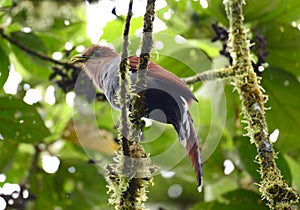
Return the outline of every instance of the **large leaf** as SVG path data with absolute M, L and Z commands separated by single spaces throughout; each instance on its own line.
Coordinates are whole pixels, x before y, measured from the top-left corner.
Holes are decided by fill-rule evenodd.
M 276 20 L 279 22 L 290 22 L 294 20 L 297 20 L 300 16 L 299 10 L 300 2 L 297 0 L 287 0 L 283 1 L 279 0 L 269 0 L 265 1 L 255 0 L 248 0 L 246 5 L 245 8 L 245 16 L 247 21 L 264 22 L 273 22 Z
M 125 20 L 120 18 L 118 18 L 110 22 L 108 22 L 103 31 L 103 35 L 101 38 L 101 39 L 105 39 L 107 42 L 111 42 L 122 39 L 123 30 L 125 22 Z M 130 31 L 129 35 L 133 35 L 136 30 L 143 27 L 143 19 L 142 17 L 138 17 L 132 19 L 130 27 Z
M 38 113 L 35 106 L 31 106 L 26 104 L 21 100 L 10 97 L 2 97 L 0 100 L 0 108 L 1 112 L 0 121 L 0 133 L 4 139 L 4 140 L 8 139 L 17 141 L 22 142 L 26 142 L 31 143 L 41 141 L 46 137 L 50 135 L 50 131 L 46 128 L 42 119 Z
M 180 77 L 187 77 L 211 68 L 211 62 L 208 58 L 198 47 L 194 42 L 190 42 L 181 38 L 177 36 L 166 34 L 164 32 L 155 35 L 155 40 L 163 43 L 163 48 L 156 51 L 156 53 L 159 53 L 159 56 L 153 55 L 153 60 L 158 63 L 166 69 L 170 71 Z M 183 41 L 180 44 L 180 39 Z
M 260 26 L 259 30 L 267 39 L 267 50 L 269 54 L 267 58 L 267 62 L 272 66 L 283 69 L 294 74 L 295 76 L 299 76 L 300 72 L 300 63 L 299 59 L 300 55 L 300 40 L 299 42 L 300 31 L 296 28 L 292 27 L 290 23 L 283 24 L 267 24 Z
M 270 68 L 265 72 L 263 74 L 263 80 L 262 84 L 266 92 L 269 96 L 269 100 L 267 106 L 271 107 L 271 110 L 266 111 L 267 120 L 269 128 L 270 133 L 277 128 L 279 131 L 279 138 L 275 145 L 282 150 L 298 150 L 300 146 L 298 141 L 299 137 L 300 117 L 300 109 L 299 111 L 300 98 L 298 97 L 300 93 L 300 85 L 296 78 L 291 74 L 281 69 L 277 68 Z
M 285 155 L 285 158 L 288 164 L 290 169 L 293 176 L 292 179 L 292 183 L 293 187 L 295 187 L 298 191 L 299 193 L 300 189 L 300 170 L 299 161 L 297 161 L 288 155 Z
M 263 1 L 257 0 L 248 0 L 243 7 L 246 22 L 251 22 L 259 24 L 263 22 L 268 23 L 277 21 L 278 22 L 291 22 L 295 20 L 299 19 L 300 15 L 299 10 L 300 2 L 297 0 L 287 0 L 283 1 L 279 0 L 267 0 Z M 228 21 L 225 15 L 225 11 L 224 6 L 222 1 L 216 0 L 208 0 L 208 8 L 206 12 L 210 14 L 214 19 L 220 22 L 224 23 L 228 22 Z

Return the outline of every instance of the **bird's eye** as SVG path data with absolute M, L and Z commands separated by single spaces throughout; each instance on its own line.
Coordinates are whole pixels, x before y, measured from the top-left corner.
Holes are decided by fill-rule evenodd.
M 99 51 L 93 51 L 95 52 L 91 55 L 94 57 L 101 57 L 102 53 Z

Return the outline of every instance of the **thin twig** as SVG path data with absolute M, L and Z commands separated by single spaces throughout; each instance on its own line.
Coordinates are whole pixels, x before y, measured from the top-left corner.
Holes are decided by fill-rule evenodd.
M 121 133 L 121 137 L 123 148 L 123 152 L 125 156 L 130 156 L 129 151 L 127 148 L 129 147 L 128 137 L 130 124 L 128 118 L 128 107 L 127 107 L 129 99 L 129 91 L 130 79 L 128 74 L 129 70 L 128 59 L 128 47 L 129 43 L 128 36 L 130 28 L 130 23 L 132 16 L 132 14 L 133 0 L 130 0 L 128 8 L 128 12 L 125 25 L 123 36 L 123 44 L 121 57 L 121 61 L 119 66 L 120 78 L 120 93 L 119 98 L 121 110 L 121 125 L 120 129 Z
M 13 44 L 18 47 L 22 50 L 26 52 L 27 53 L 40 58 L 40 59 L 54 63 L 59 65 L 66 66 L 75 66 L 68 62 L 64 62 L 56 60 L 52 58 L 40 53 L 27 47 L 16 40 L 6 35 L 3 30 L 0 30 L 0 33 L 3 38 L 7 40 L 12 44 Z
M 214 70 L 208 70 L 186 78 L 182 78 L 182 81 L 189 85 L 190 84 L 194 84 L 198 82 L 220 79 L 230 79 L 235 73 L 234 69 L 235 67 L 230 66 L 230 67 Z
M 145 91 L 142 90 L 147 89 L 147 83 L 146 76 L 149 60 L 150 62 L 150 52 L 152 48 L 153 40 L 152 34 L 153 28 L 153 24 L 155 13 L 155 0 L 147 0 L 146 12 L 144 16 L 143 35 L 141 48 L 141 52 L 139 57 L 139 61 L 137 74 L 137 78 L 136 87 L 139 89 L 135 90 L 140 94 L 134 97 L 132 103 L 133 110 L 132 111 L 132 115 L 134 119 L 135 124 L 137 133 L 133 135 L 137 137 L 141 135 L 138 135 L 143 126 L 143 123 L 141 119 L 146 114 L 147 108 L 144 102 L 145 100 Z M 139 141 L 139 139 L 136 140 Z
M 192 84 L 209 80 L 220 79 L 225 78 L 225 79 L 234 75 L 232 66 L 227 68 L 215 70 L 208 70 L 206 71 L 187 78 L 182 78 L 183 81 L 187 84 Z M 16 40 L 6 35 L 3 31 L 4 30 L 0 30 L 0 34 L 3 38 L 7 40 L 12 44 L 18 47 L 25 52 L 34 56 L 38 57 L 43 60 L 51 62 L 55 64 L 67 67 L 75 68 L 79 68 L 78 67 L 68 62 L 64 62 L 56 60 L 50 57 L 40 53 L 25 46 Z M 129 17 L 127 18 L 124 32 L 124 42 L 122 50 L 122 60 L 128 57 L 128 49 L 129 39 L 128 41 L 129 28 L 127 28 L 131 25 L 127 23 L 128 20 L 129 22 L 132 16 L 132 12 L 128 12 Z M 149 62 L 147 61 L 146 63 L 144 59 L 145 64 Z
M 121 56 L 122 60 L 128 58 L 128 54 L 129 38 L 129 32 L 131 19 L 133 14 L 132 11 L 133 4 L 133 0 L 130 0 L 128 8 L 128 11 L 126 19 L 125 26 L 123 34 L 123 41 L 122 54 Z
M 153 28 L 153 24 L 155 13 L 155 0 L 148 0 L 147 3 L 146 12 L 144 16 L 143 36 L 142 41 L 141 52 L 140 56 L 140 60 L 138 68 L 138 70 L 146 70 L 148 65 L 148 63 L 150 60 L 150 52 L 152 48 L 153 40 L 152 34 Z

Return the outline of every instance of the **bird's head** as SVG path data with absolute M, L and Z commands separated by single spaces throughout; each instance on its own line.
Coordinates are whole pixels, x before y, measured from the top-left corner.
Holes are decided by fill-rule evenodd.
M 118 56 L 119 54 L 112 49 L 108 47 L 96 45 L 93 45 L 85 50 L 82 54 L 79 54 L 72 57 L 70 61 L 72 63 L 85 63 L 89 60 L 92 61 L 100 61 L 103 59 L 112 59 Z
M 108 64 L 115 58 L 119 56 L 119 54 L 114 50 L 108 47 L 96 45 L 95 45 L 88 48 L 81 54 L 76 55 L 71 58 L 70 63 L 74 64 L 75 63 L 81 63 L 83 69 L 89 77 L 89 78 L 93 80 L 96 85 L 99 86 L 97 83 L 98 83 L 98 79 L 101 74 L 106 68 L 107 64 Z

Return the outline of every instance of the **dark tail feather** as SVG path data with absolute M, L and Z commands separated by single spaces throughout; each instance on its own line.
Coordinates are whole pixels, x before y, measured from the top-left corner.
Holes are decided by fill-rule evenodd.
M 200 148 L 198 139 L 196 131 L 194 127 L 193 121 L 189 112 L 188 113 L 188 118 L 190 131 L 189 134 L 189 138 L 187 138 L 186 143 L 186 148 L 188 151 L 188 153 L 195 171 L 198 185 L 198 191 L 201 192 L 202 190 L 202 163 L 201 159 Z

